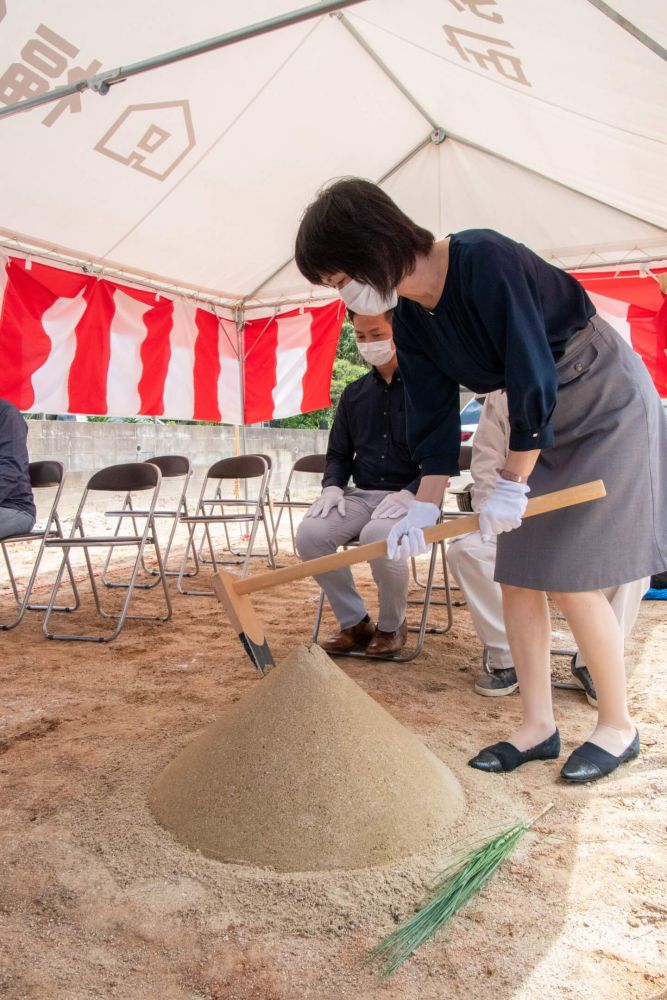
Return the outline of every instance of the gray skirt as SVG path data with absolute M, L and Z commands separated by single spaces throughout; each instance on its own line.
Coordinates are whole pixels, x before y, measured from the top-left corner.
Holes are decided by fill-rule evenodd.
M 643 361 L 609 324 L 597 315 L 568 342 L 565 354 L 558 363 L 559 388 L 552 420 L 555 433 L 554 447 L 543 450 L 529 479 L 531 497 L 602 478 L 608 495 L 603 499 L 526 519 L 520 528 L 498 536 L 495 578 L 498 582 L 543 591 L 579 592 L 615 586 L 664 571 L 667 567 L 667 417 Z

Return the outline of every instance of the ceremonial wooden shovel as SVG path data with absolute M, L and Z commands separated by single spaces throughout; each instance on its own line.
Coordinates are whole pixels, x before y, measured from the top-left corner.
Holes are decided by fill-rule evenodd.
M 386 541 L 380 540 L 247 578 L 241 578 L 220 570 L 213 578 L 214 589 L 242 643 L 244 648 L 261 676 L 274 667 L 275 663 L 266 639 L 264 629 L 248 597 L 252 593 L 340 568 L 386 556 Z M 603 482 L 599 480 L 547 494 L 528 501 L 524 517 L 529 517 L 605 497 L 606 493 Z M 430 543 L 479 530 L 479 515 L 472 515 L 444 522 L 424 529 L 425 540 Z

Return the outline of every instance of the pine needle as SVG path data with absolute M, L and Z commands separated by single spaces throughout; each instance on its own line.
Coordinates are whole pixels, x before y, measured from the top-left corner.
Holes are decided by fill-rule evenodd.
M 553 802 L 529 821 L 517 823 L 478 845 L 458 854 L 439 876 L 431 889 L 435 894 L 429 902 L 382 941 L 369 953 L 368 962 L 377 961 L 385 978 L 392 975 L 419 947 L 434 937 L 439 930 L 485 885 L 528 830 L 553 807 Z

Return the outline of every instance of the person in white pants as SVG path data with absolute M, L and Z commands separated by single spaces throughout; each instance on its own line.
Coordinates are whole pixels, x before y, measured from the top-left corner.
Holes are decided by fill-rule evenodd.
M 496 537 L 484 541 L 479 531 L 452 540 L 448 547 L 448 563 L 460 586 L 468 606 L 475 629 L 488 652 L 490 672 L 480 675 L 475 682 L 475 692 L 485 696 L 495 697 L 513 694 L 519 687 L 504 625 L 501 588 L 494 580 L 496 552 Z M 473 511 L 479 512 L 496 483 L 497 470 L 503 463 L 509 447 L 509 423 L 506 393 L 500 390 L 487 394 L 478 428 L 473 441 L 471 472 L 473 477 L 472 496 Z M 637 617 L 641 600 L 649 585 L 647 578 L 604 590 L 626 638 L 630 634 Z M 592 679 L 581 654 L 577 653 L 571 664 L 572 677 L 584 690 L 589 703 L 596 706 L 596 694 Z

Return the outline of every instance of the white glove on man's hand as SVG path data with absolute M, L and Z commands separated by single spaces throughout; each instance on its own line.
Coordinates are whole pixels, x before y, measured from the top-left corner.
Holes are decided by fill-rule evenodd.
M 479 514 L 480 533 L 483 541 L 492 541 L 496 535 L 519 527 L 527 504 L 527 495 L 531 488 L 526 484 L 516 483 L 498 476 L 493 490 L 486 500 Z
M 387 556 L 394 561 L 404 560 L 425 553 L 429 547 L 425 541 L 422 529 L 437 523 L 440 516 L 440 508 L 433 503 L 419 501 L 415 499 L 409 507 L 406 515 L 393 526 L 387 538 Z
M 313 503 L 305 517 L 319 517 L 326 518 L 333 508 L 337 507 L 338 512 L 341 516 L 345 516 L 346 512 L 346 506 L 343 489 L 337 486 L 328 486 L 323 488 L 321 496 Z
M 392 519 L 404 516 L 409 508 L 415 501 L 415 497 L 413 493 L 405 489 L 398 492 L 388 494 L 380 503 L 372 513 L 371 519 L 384 518 Z

